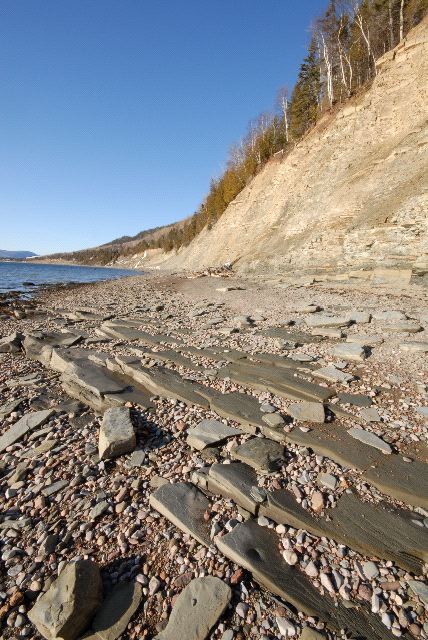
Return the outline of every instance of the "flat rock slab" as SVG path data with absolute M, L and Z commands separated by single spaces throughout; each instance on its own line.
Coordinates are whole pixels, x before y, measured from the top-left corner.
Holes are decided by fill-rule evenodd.
M 306 332 L 295 330 L 297 331 L 293 331 L 288 328 L 280 327 L 275 328 L 270 328 L 262 331 L 261 335 L 278 339 L 281 339 L 299 344 L 308 344 L 320 342 L 322 339 Z
M 8 429 L 0 438 L 0 453 L 1 453 L 28 433 L 34 430 L 45 423 L 55 412 L 54 410 L 50 409 L 48 410 L 27 413 Z
M 218 377 L 223 378 L 228 377 L 233 381 L 239 384 L 263 391 L 267 390 L 276 395 L 283 398 L 295 400 L 307 400 L 311 401 L 316 400 L 323 402 L 335 394 L 334 390 L 315 384 L 278 367 L 244 361 L 244 362 L 235 363 L 219 370 Z
M 417 333 L 423 330 L 423 327 L 416 323 L 409 321 L 401 321 L 395 322 L 389 324 L 385 324 L 382 331 L 393 333 Z
M 306 422 L 325 423 L 325 409 L 323 404 L 318 402 L 310 402 L 306 401 L 298 404 L 294 404 L 290 405 L 289 410 L 290 415 L 297 420 Z
M 308 432 L 302 432 L 299 428 L 283 435 L 285 440 L 312 449 L 315 453 L 328 457 L 344 467 L 354 468 L 360 471 L 365 479 L 386 494 L 413 506 L 428 509 L 428 476 L 426 464 L 415 460 L 411 463 L 407 463 L 398 455 L 385 455 L 377 449 L 351 437 L 345 429 L 331 423 Z
M 318 617 L 326 623 L 329 628 L 337 632 L 343 629 L 359 638 L 367 638 L 371 640 L 386 640 L 394 637 L 383 624 L 378 616 L 373 615 L 364 607 L 347 608 L 339 601 L 338 606 L 329 595 L 322 596 L 303 573 L 286 563 L 279 550 L 279 540 L 277 534 L 269 528 L 259 526 L 253 519 L 237 525 L 230 533 L 215 539 L 220 552 L 232 561 L 252 572 L 254 579 L 270 591 L 288 602 L 298 610 L 310 616 Z
M 171 362 L 179 366 L 194 370 L 199 370 L 203 368 L 199 365 L 195 365 L 191 359 L 175 351 L 171 350 L 165 350 L 160 352 L 146 351 L 141 351 L 141 354 L 136 352 L 140 351 L 136 348 L 134 352 L 142 356 L 150 358 L 153 360 L 163 362 Z
M 75 563 L 69 563 L 50 587 L 38 600 L 28 614 L 30 621 L 34 624 L 41 635 L 48 640 L 59 638 L 66 640 L 76 640 L 88 627 L 96 610 L 101 603 L 102 593 L 102 582 L 99 568 L 95 563 L 88 560 L 80 560 Z
M 348 434 L 352 437 L 360 441 L 381 451 L 385 454 L 391 454 L 392 450 L 389 444 L 384 441 L 373 433 L 360 428 L 353 427 L 348 430 Z
M 0 407 L 0 419 L 3 419 L 2 420 L 7 417 L 12 413 L 21 405 L 24 400 L 24 398 L 18 398 L 7 402 L 1 406 Z
M 417 575 L 421 574 L 424 563 L 428 558 L 427 535 L 424 528 L 415 523 L 415 514 L 409 511 L 395 510 L 388 505 L 363 502 L 353 493 L 345 493 L 339 498 L 336 508 L 326 510 L 325 514 L 328 518 L 314 516 L 300 505 L 292 493 L 284 489 L 268 493 L 267 501 L 260 506 L 260 513 L 280 524 L 286 524 L 298 529 L 304 529 L 317 536 L 325 536 L 360 553 L 396 563 L 400 567 Z
M 257 502 L 251 495 L 252 487 L 257 486 L 258 482 L 256 471 L 250 466 L 243 463 L 237 462 L 230 464 L 223 464 L 217 463 L 212 465 L 209 469 L 207 477 L 207 489 L 213 493 L 232 499 L 239 505 L 254 515 L 257 510 Z
M 157 345 L 164 342 L 178 344 L 182 343 L 181 339 L 171 335 L 161 334 L 157 334 L 153 335 L 135 328 L 134 327 L 139 325 L 136 322 L 131 325 L 125 324 L 119 324 L 107 322 L 101 325 L 100 330 L 106 335 L 120 340 L 131 341 L 138 340 L 147 344 Z
M 192 447 L 198 450 L 202 450 L 208 447 L 217 445 L 222 443 L 227 439 L 241 434 L 240 430 L 229 426 L 217 420 L 211 420 L 207 419 L 202 421 L 194 428 L 188 431 L 187 444 Z
M 241 424 L 244 431 L 251 433 L 255 433 L 257 428 L 263 426 L 263 414 L 260 409 L 260 404 L 257 398 L 243 393 L 235 392 L 227 394 L 213 393 L 209 389 L 205 389 L 201 390 L 202 395 L 206 393 L 209 398 L 210 408 L 220 416 L 229 419 L 233 420 Z
M 378 335 L 365 335 L 358 334 L 354 335 L 348 335 L 346 339 L 346 343 L 353 343 L 368 346 L 376 346 L 382 344 L 384 341 L 383 337 Z
M 373 401 L 369 396 L 362 395 L 358 394 L 342 393 L 338 393 L 338 398 L 340 403 L 345 404 L 350 404 L 350 405 L 362 408 L 367 408 L 371 406 Z
M 201 491 L 189 483 L 180 483 L 172 484 L 168 483 L 158 488 L 150 497 L 150 505 L 169 520 L 181 530 L 189 534 L 202 544 L 208 546 L 210 545 L 210 532 L 208 524 L 204 521 L 204 513 L 210 509 L 210 502 Z
M 109 459 L 132 452 L 135 448 L 136 444 L 136 438 L 134 428 L 131 420 L 129 407 L 115 407 L 107 410 L 104 414 L 99 435 L 99 455 L 100 459 Z
M 346 316 L 332 316 L 318 313 L 313 315 L 308 316 L 305 320 L 307 326 L 315 328 L 322 327 L 331 327 L 335 328 L 346 327 L 351 324 L 351 320 Z
M 118 584 L 109 595 L 105 598 L 92 623 L 92 629 L 93 633 L 84 637 L 88 640 L 117 640 L 125 631 L 130 620 L 140 605 L 142 598 L 142 585 L 137 582 L 124 582 Z
M 174 605 L 167 627 L 154 640 L 177 640 L 181 639 L 192 640 L 205 640 L 209 635 L 211 630 L 223 614 L 231 600 L 232 592 L 229 586 L 217 577 L 208 576 L 193 579 L 179 595 Z
M 400 344 L 400 349 L 407 352 L 414 353 L 428 353 L 428 342 L 414 341 L 410 341 L 408 342 Z
M 116 361 L 123 373 L 133 379 L 154 394 L 169 398 L 173 398 L 183 402 L 188 405 L 199 405 L 205 408 L 209 408 L 209 403 L 205 397 L 198 392 L 202 385 L 183 379 L 177 372 L 161 367 L 143 368 L 139 360 L 134 358 L 133 357 L 116 357 Z
M 333 355 L 350 361 L 363 362 L 367 358 L 368 354 L 367 349 L 359 344 L 353 343 L 342 343 L 334 346 L 332 350 Z
M 313 371 L 313 375 L 327 381 L 332 382 L 336 382 L 346 384 L 353 380 L 355 378 L 349 374 L 338 369 L 332 365 L 327 365 L 327 366 L 317 369 Z
M 88 393 L 96 396 L 101 397 L 107 394 L 114 394 L 123 392 L 127 386 L 120 384 L 108 370 L 104 367 L 97 365 L 93 362 L 88 360 L 84 361 L 79 360 L 71 364 L 69 368 L 62 374 L 62 380 L 73 383 Z
M 376 463 L 368 468 L 364 473 L 366 480 L 374 485 L 384 493 L 392 496 L 398 500 L 410 505 L 428 510 L 428 464 L 415 460 L 411 463 L 405 462 L 401 456 L 397 455 L 386 456 L 382 454 L 378 454 L 381 456 Z
M 284 447 L 278 442 L 264 438 L 253 438 L 241 444 L 231 450 L 231 457 L 239 460 L 249 465 L 259 471 L 263 471 L 268 472 L 277 469 L 284 461 Z
M 327 327 L 320 327 L 312 329 L 312 334 L 315 336 L 321 336 L 327 338 L 340 339 L 344 337 L 344 334 L 341 328 Z

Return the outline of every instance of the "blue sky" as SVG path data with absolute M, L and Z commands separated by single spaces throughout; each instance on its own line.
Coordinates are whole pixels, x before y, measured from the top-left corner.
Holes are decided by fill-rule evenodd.
M 27 249 L 40 253 L 80 249 L 180 219 L 194 212 L 208 190 L 211 178 L 222 173 L 229 147 L 245 133 L 248 121 L 272 106 L 278 87 L 293 85 L 308 43 L 310 23 L 325 8 L 322 0 L 5 0 L 0 4 L 0 249 L 13 250 Z

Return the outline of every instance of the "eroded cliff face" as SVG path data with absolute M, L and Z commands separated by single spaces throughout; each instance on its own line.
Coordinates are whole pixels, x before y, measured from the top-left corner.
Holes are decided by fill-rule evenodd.
M 197 269 L 237 260 L 236 268 L 248 271 L 284 272 L 289 270 L 342 269 L 382 266 L 411 266 L 417 273 L 428 269 L 428 19 L 409 33 L 406 40 L 377 62 L 378 74 L 371 88 L 363 95 L 347 105 L 334 116 L 325 117 L 309 135 L 283 160 L 273 159 L 230 206 L 211 231 L 205 230 L 188 246 L 175 255 L 156 255 L 151 262 L 165 267 Z

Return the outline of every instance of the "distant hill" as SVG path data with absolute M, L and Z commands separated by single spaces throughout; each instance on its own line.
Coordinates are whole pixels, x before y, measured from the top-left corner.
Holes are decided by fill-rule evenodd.
M 14 251 L 0 250 L 0 259 L 3 258 L 15 258 L 20 259 L 24 258 L 33 257 L 37 255 L 33 252 L 27 251 Z

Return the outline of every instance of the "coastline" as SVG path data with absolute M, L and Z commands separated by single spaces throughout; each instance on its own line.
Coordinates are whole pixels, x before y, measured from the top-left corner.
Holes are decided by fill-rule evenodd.
M 332 600 L 316 575 L 305 572 L 310 556 L 316 568 L 323 557 L 333 586 L 332 568 L 349 585 L 348 597 L 358 605 L 358 621 L 380 619 L 361 598 L 362 588 L 382 589 L 385 580 L 398 583 L 399 593 L 407 594 L 409 580 L 420 577 L 419 569 L 399 567 L 410 560 L 395 554 L 375 534 L 375 521 L 369 535 L 348 538 L 347 569 L 343 572 L 340 541 L 325 532 L 321 550 L 319 537 L 309 530 L 311 521 L 324 523 L 328 507 L 334 509 L 351 486 L 358 508 L 374 505 L 376 518 L 381 518 L 386 505 L 397 519 L 403 508 L 408 518 L 423 520 L 418 504 L 423 488 L 422 465 L 428 463 L 425 422 L 415 409 L 427 405 L 423 377 L 425 354 L 403 350 L 402 344 L 427 341 L 426 290 L 412 283 L 404 291 L 370 284 L 306 283 L 238 276 L 212 277 L 200 273 L 150 274 L 38 291 L 23 318 L 9 317 L 0 322 L 0 338 L 16 333 L 23 337 L 15 352 L 0 354 L 0 407 L 20 401 L 3 419 L 0 438 L 29 412 L 44 412 L 45 422 L 7 447 L 0 483 L 0 524 L 5 517 L 23 522 L 12 544 L 27 551 L 8 560 L 6 615 L 14 613 L 12 595 L 20 592 L 25 612 L 31 608 L 47 581 L 56 579 L 59 563 L 69 564 L 74 558 L 91 559 L 101 570 L 106 594 L 122 583 L 134 585 L 133 599 L 145 602 L 127 622 L 127 638 L 154 638 L 166 625 L 165 609 L 169 611 L 186 584 L 202 573 L 224 579 L 233 589 L 232 605 L 215 637 L 229 629 L 239 634 L 243 624 L 239 609 L 255 613 L 263 602 L 256 624 L 257 633 L 272 626 L 272 614 L 288 620 L 295 628 L 328 629 L 332 639 L 341 637 L 334 629 L 336 607 L 323 623 L 315 623 L 304 594 L 313 589 L 320 617 Z M 301 495 L 298 512 L 307 524 L 292 528 L 260 515 L 251 520 L 250 486 L 240 493 L 217 484 L 211 493 L 200 485 L 212 463 L 229 466 L 239 464 L 236 449 L 255 441 L 280 457 L 273 469 L 264 453 L 244 454 L 259 492 L 292 489 L 286 495 Z M 260 534 L 267 557 L 266 572 L 281 562 L 289 585 L 300 584 L 295 610 L 285 609 L 236 556 L 231 560 L 220 545 L 236 527 L 247 527 L 248 519 Z M 352 394 L 367 399 L 382 421 L 372 423 L 361 418 L 361 408 L 331 396 L 324 425 L 291 415 L 297 400 L 280 394 L 284 384 L 269 382 L 269 377 L 316 385 L 316 393 Z M 373 449 L 378 466 L 396 459 L 397 469 L 390 483 L 382 473 L 383 489 L 352 457 L 360 445 L 342 446 L 338 460 L 330 436 L 342 437 L 355 425 L 381 437 L 394 451 L 388 457 Z M 166 508 L 152 498 L 163 486 L 171 489 L 183 483 L 201 493 L 205 508 L 194 516 L 210 551 L 194 537 L 193 525 L 180 530 L 181 510 L 171 523 Z M 134 450 L 99 460 L 99 438 L 103 416 L 110 406 L 130 411 L 136 441 Z M 370 354 L 356 362 L 334 354 L 338 345 L 353 345 L 327 327 L 324 336 L 314 336 L 310 323 L 326 314 L 337 319 L 347 337 L 369 336 Z M 208 448 L 197 449 L 189 435 L 202 420 L 217 420 L 237 431 L 235 435 Z M 315 369 L 335 365 L 338 374 L 353 376 L 351 382 L 328 382 L 314 376 Z M 406 326 L 420 324 L 423 330 L 413 334 L 392 330 L 399 310 L 411 317 Z M 405 495 L 397 489 L 403 455 L 407 478 L 417 473 L 417 481 Z M 252 408 L 240 416 L 240 406 L 210 404 L 237 397 L 250 403 Z M 311 449 L 310 440 L 318 432 L 324 437 L 325 455 Z M 382 591 L 387 612 L 395 611 L 395 591 Z M 360 577 L 369 557 L 377 572 L 371 579 Z M 416 613 L 413 623 L 422 629 L 427 620 L 424 612 Z M 336 480 L 330 487 L 318 484 L 324 473 Z M 334 598 L 342 608 L 342 594 L 335 588 Z M 4 628 L 5 640 L 12 638 L 13 628 Z M 276 417 L 276 426 L 262 419 L 267 415 Z M 198 395 L 200 387 L 211 390 L 207 397 Z M 0 537 L 7 545 L 6 529 L 0 528 Z M 18 463 L 22 480 L 14 480 Z M 347 313 L 355 318 L 353 323 L 343 320 Z

